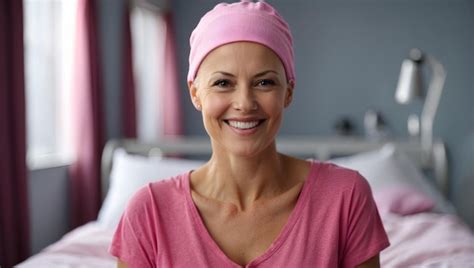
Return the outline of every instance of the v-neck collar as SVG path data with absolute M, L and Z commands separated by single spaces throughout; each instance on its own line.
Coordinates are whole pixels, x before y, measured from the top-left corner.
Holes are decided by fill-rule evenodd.
M 316 175 L 319 165 L 317 162 L 312 161 L 310 169 L 303 186 L 298 197 L 297 202 L 287 221 L 277 237 L 265 251 L 265 252 L 254 259 L 244 266 L 245 267 L 253 267 L 261 263 L 273 255 L 281 246 L 286 239 L 300 217 L 301 212 L 306 204 L 309 197 L 309 192 L 314 181 L 317 176 Z M 228 264 L 237 267 L 242 267 L 242 266 L 236 263 L 229 258 L 218 245 L 212 237 L 206 227 L 192 198 L 190 183 L 190 175 L 192 171 L 189 171 L 185 176 L 184 188 L 186 200 L 194 222 L 194 226 L 198 229 L 198 232 L 203 240 L 210 246 L 212 251 L 216 254 Z

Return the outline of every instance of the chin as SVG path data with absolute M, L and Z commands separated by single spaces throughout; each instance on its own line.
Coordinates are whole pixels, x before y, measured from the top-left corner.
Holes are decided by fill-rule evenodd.
M 264 143 L 263 142 L 253 141 L 247 140 L 249 141 L 235 142 L 229 142 L 223 146 L 225 146 L 225 151 L 229 153 L 230 154 L 241 157 L 254 157 L 260 155 L 258 154 L 263 154 L 267 151 L 272 148 L 272 142 L 268 142 L 268 141 Z

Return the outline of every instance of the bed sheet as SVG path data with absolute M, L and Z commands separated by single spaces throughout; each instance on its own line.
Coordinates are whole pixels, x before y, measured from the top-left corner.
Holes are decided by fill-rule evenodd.
M 116 267 L 116 258 L 110 255 L 107 251 L 109 244 L 111 243 L 114 230 L 103 228 L 99 223 L 94 221 L 79 227 L 68 233 L 61 239 L 57 242 L 47 247 L 39 253 L 31 257 L 17 266 L 23 268 L 53 268 L 57 267 L 62 268 L 93 268 Z
M 471 231 L 457 216 L 448 214 L 423 213 L 407 216 L 401 216 L 387 213 L 382 215 L 384 225 L 392 245 L 381 253 L 381 267 L 474 267 L 474 237 Z M 108 254 L 107 250 L 112 238 L 113 230 L 101 227 L 97 222 L 91 222 L 74 230 L 66 235 L 59 241 L 48 247 L 38 254 L 30 258 L 18 266 L 24 268 L 39 267 L 115 267 L 116 259 Z
M 474 267 L 474 237 L 472 232 L 456 215 L 450 214 L 441 214 L 425 212 L 408 216 L 402 216 L 388 213 L 382 215 L 383 224 L 391 242 L 391 246 L 382 252 L 380 256 L 382 267 Z

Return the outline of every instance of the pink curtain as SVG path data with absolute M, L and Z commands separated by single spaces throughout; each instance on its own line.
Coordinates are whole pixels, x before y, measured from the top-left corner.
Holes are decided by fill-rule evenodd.
M 27 184 L 26 149 L 26 126 L 24 68 L 23 15 L 22 1 L 12 0 L 1 0 L 0 5 L 0 153 L 1 157 L 0 164 L 0 267 L 11 267 L 29 256 L 30 249 L 28 193 Z
M 163 130 L 165 136 L 177 136 L 182 135 L 182 112 L 180 100 L 180 91 L 178 83 L 177 66 L 176 47 L 172 14 L 169 11 L 165 16 L 166 29 L 165 44 L 164 72 L 162 89 L 163 91 L 161 103 L 163 103 L 161 112 L 163 116 Z
M 98 43 L 98 29 L 96 0 L 79 0 L 78 4 L 75 61 L 75 69 L 73 91 L 73 101 L 72 136 L 76 154 L 76 161 L 70 166 L 71 213 L 71 227 L 76 227 L 89 221 L 96 219 L 101 202 L 100 177 L 100 160 L 104 143 L 103 132 L 103 118 L 102 93 L 100 59 Z
M 126 4 L 124 18 L 123 53 L 122 76 L 122 111 L 123 133 L 125 138 L 137 138 L 137 129 L 135 88 L 133 68 L 132 42 L 130 20 L 130 6 Z

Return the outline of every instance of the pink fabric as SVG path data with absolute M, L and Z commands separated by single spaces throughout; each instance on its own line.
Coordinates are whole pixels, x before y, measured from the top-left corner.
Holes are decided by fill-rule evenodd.
M 375 255 L 388 246 L 389 242 L 384 230 L 367 181 L 356 172 L 329 164 L 313 162 L 311 171 L 303 187 L 296 205 L 281 233 L 265 253 L 249 263 L 246 267 L 354 267 Z M 219 248 L 209 234 L 192 200 L 189 183 L 189 173 L 163 181 L 151 183 L 137 192 L 131 200 L 118 226 L 109 251 L 132 267 L 241 267 L 229 259 Z
M 166 31 L 165 42 L 164 67 L 164 73 L 162 83 L 162 99 L 159 101 L 164 105 L 161 105 L 162 109 L 160 113 L 163 119 L 163 131 L 165 136 L 177 136 L 182 135 L 182 112 L 180 100 L 181 99 L 180 92 L 180 88 L 178 84 L 177 63 L 176 48 L 174 32 L 173 21 L 171 13 L 167 13 L 165 16 Z
M 225 44 L 240 41 L 246 41 L 255 42 L 266 46 L 273 50 L 280 58 L 285 68 L 287 80 L 295 80 L 293 44 L 292 36 L 287 23 L 269 3 L 259 1 L 255 3 L 248 1 L 229 4 L 225 3 L 218 4 L 210 11 L 204 15 L 192 33 L 190 40 L 189 71 L 188 70 L 187 81 L 193 81 L 201 63 L 208 53 L 214 49 Z
M 383 223 L 392 245 L 380 254 L 381 267 L 472 267 L 474 263 L 474 236 L 468 227 L 458 218 L 454 215 L 447 215 L 431 213 L 421 213 L 404 217 L 391 214 L 382 215 Z M 116 263 L 116 258 L 107 253 L 107 249 L 111 242 L 114 231 L 109 229 L 105 229 L 96 222 L 92 222 L 78 228 L 64 236 L 61 240 L 48 247 L 40 253 L 30 258 L 22 264 L 15 266 L 20 268 L 55 267 L 84 267 L 91 268 L 114 267 Z
M 75 227 L 97 218 L 101 201 L 100 180 L 100 159 L 103 146 L 103 116 L 101 79 L 99 63 L 100 58 L 97 37 L 96 4 L 94 0 L 79 0 L 78 3 L 75 66 L 75 73 L 73 89 L 73 114 L 72 125 L 74 129 L 70 131 L 75 135 L 73 139 L 76 155 L 76 161 L 70 166 L 71 192 L 71 224 Z
M 375 200 L 379 211 L 383 212 L 387 212 L 394 213 L 400 215 L 408 215 L 417 213 L 430 211 L 435 207 L 435 203 L 430 197 L 423 193 L 407 186 L 399 186 L 395 187 L 392 187 L 377 191 L 374 195 Z
M 474 237 L 472 232 L 456 215 L 429 213 L 420 213 L 408 216 L 401 216 L 393 214 L 386 214 L 382 216 L 384 225 L 391 242 L 391 246 L 381 254 L 381 267 L 474 267 Z
M 136 109 L 135 86 L 133 70 L 132 40 L 130 22 L 130 12 L 131 8 L 128 4 L 125 9 L 124 19 L 123 52 L 122 77 L 123 81 L 122 96 L 122 109 L 123 135 L 127 138 L 137 138 L 137 120 Z
M 36 268 L 41 267 L 45 268 L 54 267 L 76 267 L 93 268 L 116 267 L 116 259 L 107 252 L 108 246 L 112 240 L 113 230 L 105 229 L 96 222 L 90 222 L 75 229 L 67 234 L 58 241 L 42 250 L 39 254 L 34 255 L 24 262 L 16 266 L 18 268 Z
M 24 71 L 23 15 L 23 1 L 11 0 L 1 0 L 0 5 L 0 126 L 0 152 L 2 156 L 0 163 L 0 267 L 11 267 L 29 255 L 30 245 L 27 173 L 26 160 L 26 128 L 25 94 Z

